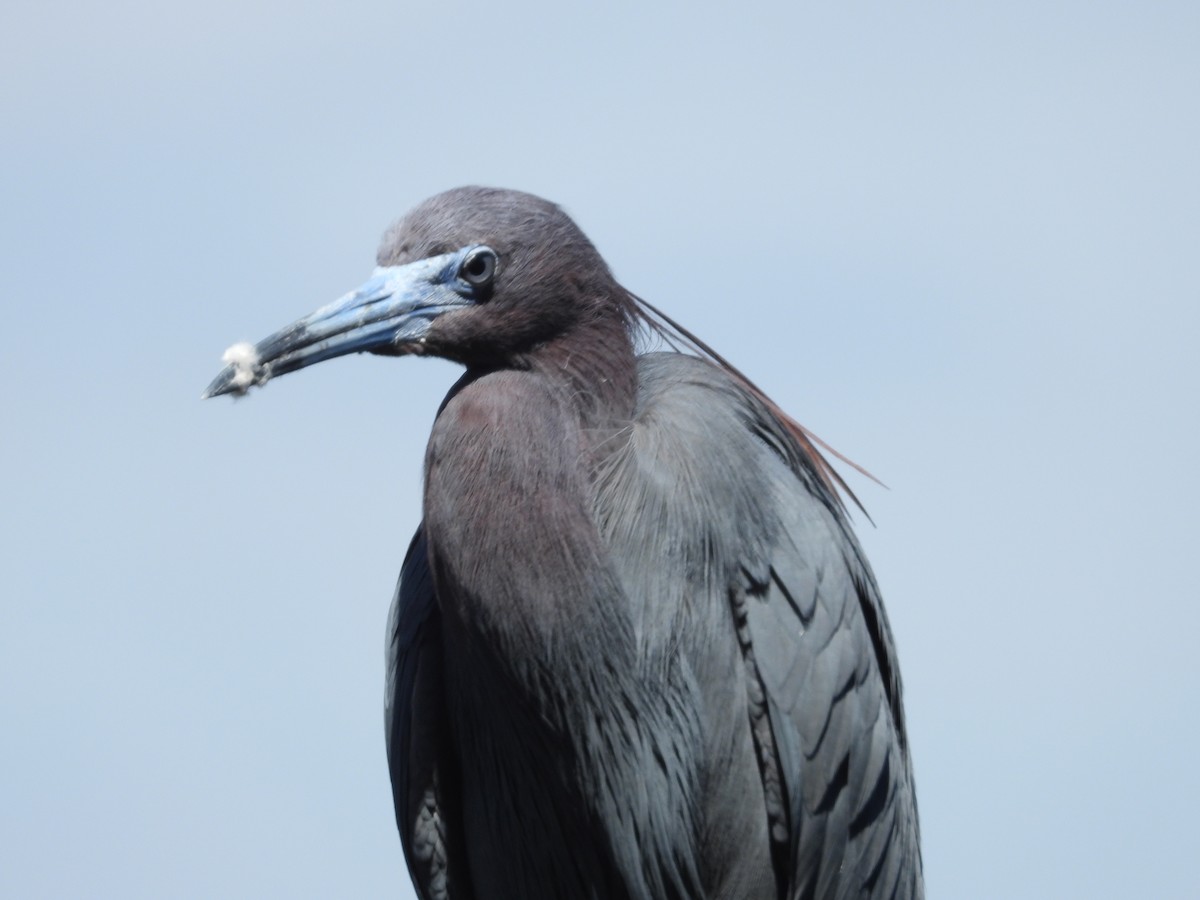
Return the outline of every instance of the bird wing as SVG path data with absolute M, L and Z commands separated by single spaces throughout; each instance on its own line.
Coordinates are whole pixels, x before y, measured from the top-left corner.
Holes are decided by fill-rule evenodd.
M 675 646 L 695 672 L 710 734 L 725 719 L 750 722 L 774 869 L 787 897 L 918 897 L 922 894 L 916 811 L 893 642 L 876 583 L 839 503 L 811 455 L 759 395 L 710 362 L 677 354 L 650 354 L 640 358 L 638 411 L 626 445 L 600 468 L 598 522 L 624 568 L 626 588 L 640 620 L 644 659 Z M 709 818 L 736 815 L 741 797 L 709 797 Z M 730 641 L 735 631 L 737 673 L 720 657 L 720 640 Z M 705 686 L 721 679 L 742 682 L 737 692 Z
M 772 741 L 759 744 L 766 771 L 777 764 L 786 797 L 790 897 L 918 897 L 923 894 L 917 818 L 894 646 L 876 582 L 838 507 L 821 494 L 814 479 L 785 454 L 772 479 L 770 494 L 781 524 L 757 566 L 744 569 L 744 581 L 732 595 L 750 682 L 751 718 L 766 713 Z
M 452 876 L 450 843 L 455 837 L 446 822 L 447 792 L 453 790 L 455 773 L 448 771 L 450 754 L 443 752 L 449 739 L 443 691 L 443 664 L 440 615 L 427 556 L 427 548 L 423 528 L 416 530 L 403 564 L 389 615 L 386 652 L 385 729 L 396 819 L 410 874 L 423 900 L 468 896 Z

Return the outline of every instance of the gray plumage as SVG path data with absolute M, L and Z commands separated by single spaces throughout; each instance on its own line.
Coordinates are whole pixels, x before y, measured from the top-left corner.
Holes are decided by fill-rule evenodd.
M 557 207 L 526 194 L 469 187 L 435 197 L 413 211 L 386 235 L 376 278 L 354 295 L 258 344 L 258 370 L 221 374 L 209 393 L 224 393 L 344 352 L 436 353 L 468 367 L 438 413 L 427 451 L 424 520 L 405 558 L 388 626 L 386 732 L 397 823 L 413 880 L 421 897 L 478 900 L 506 898 L 917 898 L 924 896 L 916 808 L 894 644 L 874 578 L 850 527 L 830 470 L 802 429 L 703 345 L 619 287 L 590 243 Z M 634 355 L 636 333 L 647 326 L 699 349 L 705 358 L 675 352 Z

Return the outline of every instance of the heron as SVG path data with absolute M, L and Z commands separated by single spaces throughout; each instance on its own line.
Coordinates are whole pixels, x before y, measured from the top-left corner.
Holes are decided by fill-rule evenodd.
M 388 622 L 385 706 L 387 756 L 398 829 L 412 882 L 424 900 L 516 900 L 520 898 L 799 900 L 806 898 L 921 898 L 924 890 L 917 809 L 895 646 L 877 582 L 851 527 L 846 487 L 811 435 L 706 343 L 619 284 L 593 244 L 559 206 L 527 193 L 466 186 L 427 199 L 385 232 L 374 273 L 361 288 L 253 345 L 236 345 L 205 395 L 240 394 L 277 376 L 353 352 L 443 357 L 466 367 L 438 410 L 424 460 L 423 516 L 403 563 Z M 643 353 L 646 334 L 663 339 Z

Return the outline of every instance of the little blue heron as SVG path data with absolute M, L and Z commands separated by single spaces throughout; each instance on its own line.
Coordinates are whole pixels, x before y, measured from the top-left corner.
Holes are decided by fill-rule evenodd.
M 386 736 L 396 818 L 411 876 L 421 897 L 473 900 L 728 898 L 919 898 L 924 894 L 917 813 L 895 648 L 875 578 L 852 531 L 838 490 L 845 487 L 804 430 L 708 346 L 618 284 L 592 244 L 558 207 L 526 193 L 474 187 L 451 190 L 422 203 L 386 233 L 373 277 L 360 289 L 256 344 L 235 347 L 205 396 L 243 392 L 269 378 L 352 352 L 442 356 L 467 368 L 440 407 L 426 453 L 423 517 L 403 564 L 387 631 Z M 677 351 L 636 354 L 637 338 L 650 331 Z

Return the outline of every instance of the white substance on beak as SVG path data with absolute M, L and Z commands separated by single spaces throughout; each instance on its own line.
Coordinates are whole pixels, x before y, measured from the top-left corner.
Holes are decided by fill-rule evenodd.
M 244 395 L 251 386 L 264 384 L 268 375 L 260 368 L 258 355 L 253 345 L 247 342 L 239 342 L 229 347 L 222 356 L 223 361 L 234 369 L 234 377 L 229 384 L 238 395 Z

